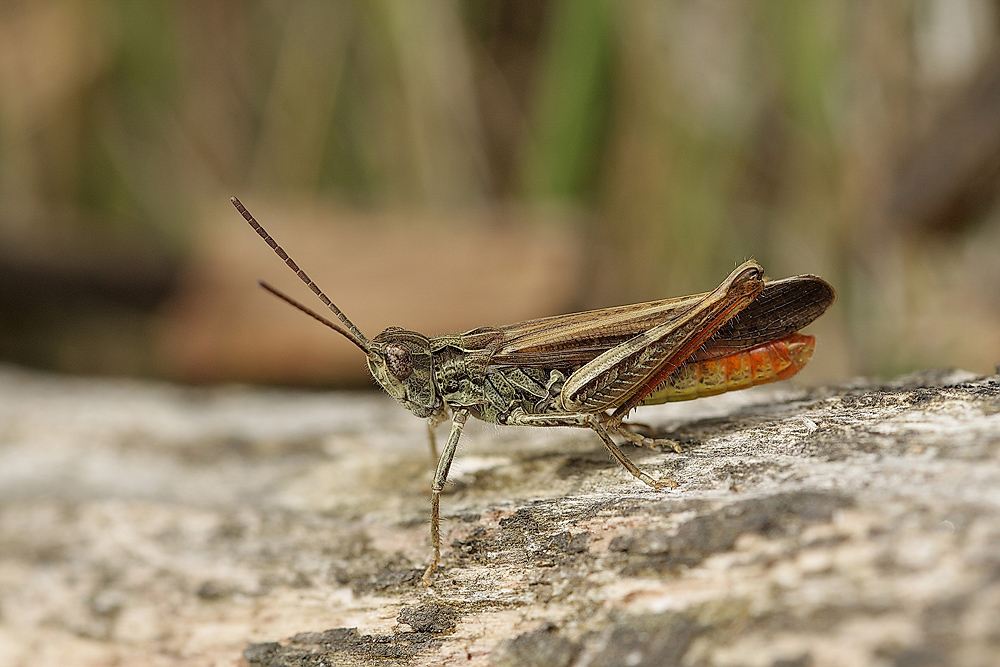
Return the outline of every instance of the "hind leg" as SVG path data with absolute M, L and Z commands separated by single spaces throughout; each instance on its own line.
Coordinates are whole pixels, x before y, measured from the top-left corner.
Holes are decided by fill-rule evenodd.
M 669 447 L 677 453 L 682 453 L 683 449 L 680 443 L 671 439 L 657 438 L 642 435 L 640 431 L 644 431 L 651 435 L 653 432 L 651 428 L 645 424 L 629 423 L 624 423 L 616 427 L 613 427 L 609 430 L 635 445 L 651 448 Z

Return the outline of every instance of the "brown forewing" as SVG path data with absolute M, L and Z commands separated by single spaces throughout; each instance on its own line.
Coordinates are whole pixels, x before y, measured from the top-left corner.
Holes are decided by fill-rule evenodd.
M 490 364 L 569 369 L 585 364 L 604 352 L 655 326 L 682 315 L 706 297 L 708 293 L 542 318 L 501 327 L 503 341 Z M 831 285 L 817 276 L 803 275 L 765 283 L 764 291 L 748 307 L 719 329 L 691 358 L 695 360 L 706 360 L 748 349 L 799 330 L 820 316 L 835 301 L 835 292 Z

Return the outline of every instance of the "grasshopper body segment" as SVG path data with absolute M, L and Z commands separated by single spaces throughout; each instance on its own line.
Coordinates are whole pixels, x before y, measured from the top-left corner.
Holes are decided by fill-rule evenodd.
M 691 400 L 787 379 L 802 369 L 811 357 L 815 346 L 815 337 L 795 333 L 778 340 L 767 342 L 745 351 L 738 352 L 712 359 L 688 361 L 673 373 L 656 389 L 643 399 L 642 405 L 653 405 L 667 402 Z
M 440 560 L 439 501 L 464 425 L 470 415 L 490 423 L 531 426 L 567 426 L 593 429 L 612 456 L 635 477 L 655 488 L 677 485 L 671 480 L 655 480 L 630 462 L 611 437 L 613 433 L 633 443 L 651 445 L 677 443 L 641 437 L 621 422 L 637 406 L 692 399 L 789 378 L 806 365 L 814 348 L 814 338 L 796 333 L 822 314 L 836 300 L 833 288 L 819 277 L 807 275 L 766 282 L 762 267 L 751 259 L 735 269 L 715 290 L 702 294 L 537 319 L 501 327 L 484 327 L 460 334 L 432 337 L 392 326 L 369 341 L 269 235 L 235 197 L 232 202 L 256 232 L 338 318 L 338 325 L 261 282 L 266 289 L 348 338 L 365 353 L 372 376 L 392 397 L 418 417 L 427 419 L 432 449 L 436 454 L 433 427 L 450 417 L 453 426 L 439 458 L 431 490 L 431 536 L 433 556 L 424 579 L 428 583 Z

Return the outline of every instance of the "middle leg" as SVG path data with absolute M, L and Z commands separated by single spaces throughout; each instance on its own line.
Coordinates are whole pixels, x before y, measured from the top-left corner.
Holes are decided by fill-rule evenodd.
M 556 426 L 585 427 L 590 428 L 596 432 L 605 446 L 618 463 L 639 480 L 653 488 L 660 489 L 665 487 L 676 488 L 678 485 L 676 481 L 668 478 L 657 480 L 641 470 L 631 461 L 611 438 L 606 428 L 597 415 L 588 413 L 545 414 L 541 415 L 527 414 L 519 410 L 515 410 L 507 420 L 507 424 L 530 426 Z

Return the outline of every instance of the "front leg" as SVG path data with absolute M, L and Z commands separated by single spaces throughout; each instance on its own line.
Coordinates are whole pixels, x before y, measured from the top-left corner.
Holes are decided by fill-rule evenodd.
M 656 489 L 660 489 L 667 486 L 675 489 L 678 485 L 675 480 L 667 478 L 659 480 L 655 480 L 648 474 L 639 469 L 621 450 L 610 437 L 607 429 L 598 415 L 587 413 L 546 414 L 542 415 L 526 414 L 520 410 L 515 410 L 505 422 L 509 424 L 529 426 L 554 426 L 587 427 L 595 431 L 613 457 L 629 472 L 639 480 Z
M 431 490 L 431 537 L 433 553 L 432 561 L 425 572 L 422 579 L 424 585 L 430 586 L 434 572 L 438 569 L 440 560 L 440 529 L 439 514 L 440 494 L 447 479 L 452 461 L 466 421 L 470 412 L 466 409 L 456 409 L 453 414 L 452 428 L 446 445 L 438 461 Z
M 438 425 L 448 419 L 448 414 L 446 409 L 442 407 L 431 415 L 427 420 L 427 432 L 432 461 L 434 464 L 439 458 L 436 441 L 435 430 Z

